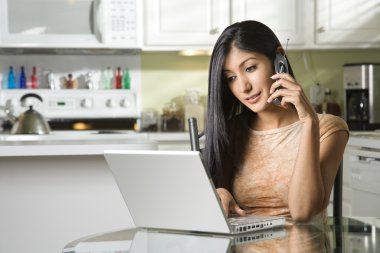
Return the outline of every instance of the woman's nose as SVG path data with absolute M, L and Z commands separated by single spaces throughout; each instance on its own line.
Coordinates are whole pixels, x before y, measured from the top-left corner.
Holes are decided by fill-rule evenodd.
M 251 90 L 252 86 L 249 79 L 243 76 L 239 78 L 238 87 L 239 91 L 243 93 Z

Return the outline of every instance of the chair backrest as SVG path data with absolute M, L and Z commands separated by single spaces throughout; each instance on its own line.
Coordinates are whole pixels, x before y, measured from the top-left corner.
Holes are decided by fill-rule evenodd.
M 333 216 L 336 217 L 342 217 L 342 197 L 343 177 L 343 162 L 341 162 L 338 169 L 334 182 L 333 197 Z
M 343 162 L 341 162 L 338 169 L 337 174 L 334 181 L 333 198 L 333 216 L 336 217 L 342 217 L 342 198 L 343 176 Z M 191 150 L 196 151 L 200 151 L 199 138 L 203 136 L 203 132 L 199 134 L 198 131 L 197 122 L 196 118 L 189 118 L 188 121 L 191 146 Z
M 198 132 L 197 122 L 196 118 L 191 117 L 191 118 L 188 119 L 189 129 L 190 138 L 191 150 L 194 151 L 200 151 L 199 139 L 201 136 Z

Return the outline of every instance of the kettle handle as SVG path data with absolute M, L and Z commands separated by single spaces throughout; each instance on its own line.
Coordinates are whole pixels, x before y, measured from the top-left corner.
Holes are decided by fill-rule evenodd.
M 27 98 L 29 97 L 33 97 L 39 99 L 42 103 L 43 101 L 43 100 L 41 96 L 37 94 L 33 93 L 26 93 L 28 94 L 24 94 L 20 99 L 20 103 L 21 102 Z

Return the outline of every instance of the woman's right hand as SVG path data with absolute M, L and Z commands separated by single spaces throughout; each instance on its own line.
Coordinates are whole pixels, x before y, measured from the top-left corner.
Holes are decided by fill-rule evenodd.
M 224 212 L 227 217 L 230 215 L 228 214 L 238 214 L 239 216 L 243 216 L 245 215 L 245 211 L 238 206 L 232 195 L 227 189 L 223 188 L 217 188 L 216 190 L 221 201 Z

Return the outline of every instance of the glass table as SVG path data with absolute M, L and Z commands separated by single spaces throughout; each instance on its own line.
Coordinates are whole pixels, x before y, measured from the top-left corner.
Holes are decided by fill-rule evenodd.
M 340 218 L 328 217 L 326 225 L 307 223 L 303 223 L 292 225 L 287 225 L 283 227 L 238 235 L 226 235 L 195 233 L 180 233 L 169 231 L 162 231 L 136 228 L 117 231 L 90 236 L 71 242 L 64 247 L 63 252 L 73 252 L 77 253 L 88 252 L 98 253 L 102 252 L 113 253 L 131 253 L 142 252 L 146 253 L 177 252 L 183 253 L 192 252 L 235 252 L 239 253 L 264 252 L 327 252 L 374 253 L 380 252 L 380 219 L 376 218 L 360 217 L 342 217 Z

